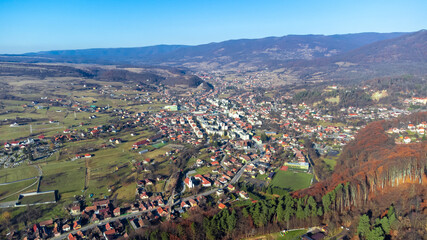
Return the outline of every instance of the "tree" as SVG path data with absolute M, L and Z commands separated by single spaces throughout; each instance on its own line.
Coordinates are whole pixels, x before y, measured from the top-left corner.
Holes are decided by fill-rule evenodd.
M 321 205 L 317 210 L 317 216 L 322 216 L 323 215 L 323 211 Z
M 6 226 L 8 229 L 10 225 L 10 222 L 11 216 L 10 212 L 6 211 L 2 213 L 0 217 L 0 222 L 1 224 Z
M 228 224 L 227 229 L 228 227 L 227 232 L 227 233 L 231 233 L 234 229 L 236 225 L 237 221 L 237 215 L 235 210 L 233 209 L 232 213 L 227 218 L 227 226 Z
M 322 202 L 324 210 L 324 213 L 326 213 L 330 211 L 331 199 L 329 194 L 325 194 L 322 198 Z
M 195 222 L 192 222 L 190 225 L 190 227 L 193 239 L 197 239 L 197 228 Z
M 161 239 L 164 240 L 169 240 L 169 234 L 167 232 L 163 231 L 162 231 L 161 235 Z
M 285 220 L 285 209 L 283 207 L 283 203 L 280 201 L 277 208 L 277 221 L 281 222 Z
M 381 227 L 376 227 L 367 233 L 369 234 L 366 237 L 367 240 L 384 240 L 385 238 L 384 233 Z
M 385 216 L 380 220 L 380 224 L 385 233 L 388 234 L 390 233 L 390 224 L 389 220 L 387 216 Z
M 268 138 L 266 134 L 264 133 L 262 133 L 260 137 L 261 137 L 261 141 L 264 143 L 265 142 L 267 142 Z
M 313 197 L 314 196 L 310 196 L 308 199 L 307 204 L 307 206 L 310 206 L 311 210 L 311 216 L 316 216 L 317 214 L 317 210 L 316 208 L 317 204 Z
M 302 206 L 301 199 L 298 199 L 297 205 L 296 216 L 299 219 L 303 219 L 304 217 L 304 211 Z
M 294 213 L 293 204 L 293 200 L 286 202 L 286 206 L 284 216 L 285 220 L 287 224 L 287 229 L 289 229 L 289 223 L 290 219 L 293 215 Z
M 360 218 L 359 223 L 357 229 L 358 234 L 360 234 L 362 236 L 367 237 L 367 236 L 370 231 L 370 226 L 369 217 L 365 214 Z

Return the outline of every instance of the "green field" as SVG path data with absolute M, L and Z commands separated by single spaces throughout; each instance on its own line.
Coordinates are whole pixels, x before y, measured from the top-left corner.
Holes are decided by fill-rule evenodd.
M 21 205 L 40 203 L 54 201 L 56 200 L 55 194 L 53 191 L 52 193 L 38 194 L 40 195 L 26 196 L 22 197 L 19 201 Z
M 309 187 L 312 178 L 312 174 L 301 172 L 286 171 L 282 171 L 278 170 L 272 180 L 270 185 L 282 188 L 287 188 L 293 191 Z
M 37 179 L 32 179 L 24 181 L 2 186 L 0 186 L 0 202 L 13 201 L 18 199 L 19 193 L 16 194 L 13 194 L 31 185 L 37 181 Z M 20 193 L 31 192 L 35 191 L 38 184 L 34 184 L 33 186 L 27 189 Z
M 41 166 L 43 171 L 43 176 L 40 187 L 40 191 L 58 190 L 61 200 L 66 200 L 73 199 L 74 195 L 81 195 L 84 188 L 85 174 L 85 165 L 84 158 L 76 161 L 51 161 Z
M 38 176 L 38 172 L 36 168 L 32 166 L 24 165 L 25 166 L 21 166 L 14 168 L 2 168 L 0 171 L 0 183 L 3 183 L 15 181 L 32 177 Z
M 335 166 L 336 166 L 337 162 L 335 158 L 325 158 L 323 159 L 324 161 L 327 165 L 330 170 L 334 170 Z

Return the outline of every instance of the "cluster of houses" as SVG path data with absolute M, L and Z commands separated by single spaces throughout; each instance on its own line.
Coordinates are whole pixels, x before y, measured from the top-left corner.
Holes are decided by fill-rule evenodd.
M 422 137 L 426 136 L 426 134 L 427 122 L 420 122 L 422 123 L 414 124 L 410 123 L 405 126 L 400 127 L 400 128 L 396 127 L 388 129 L 386 132 L 390 134 L 396 135 L 395 142 L 398 144 L 408 144 L 415 141 L 419 141 Z
M 27 229 L 24 239 L 45 239 L 53 237 L 65 236 L 69 240 L 73 240 L 89 238 L 103 239 L 116 239 L 122 236 L 127 236 L 125 229 L 124 222 L 118 220 L 107 221 L 113 217 L 117 217 L 124 213 L 123 209 L 118 207 L 114 208 L 108 199 L 105 200 L 98 200 L 93 202 L 93 205 L 82 208 L 80 203 L 75 203 L 69 208 L 70 214 L 74 216 L 74 218 L 62 219 L 51 219 L 34 224 L 31 228 Z M 83 226 L 92 223 L 101 223 L 102 220 L 107 220 L 89 230 L 81 230 Z

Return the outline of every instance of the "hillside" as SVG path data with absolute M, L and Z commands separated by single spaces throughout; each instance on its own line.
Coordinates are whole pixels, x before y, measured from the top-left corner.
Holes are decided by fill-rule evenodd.
M 393 204 L 403 212 L 408 212 L 408 204 L 417 204 L 427 201 L 427 194 L 426 190 L 427 178 L 426 174 L 427 168 L 427 142 L 404 144 L 395 144 L 394 140 L 384 131 L 392 127 L 402 126 L 402 122 L 420 123 L 427 121 L 427 112 L 422 112 L 391 121 L 373 122 L 360 131 L 353 142 L 347 145 L 340 157 L 331 177 L 325 181 L 320 182 L 307 189 L 299 191 L 297 195 L 311 195 L 319 198 L 327 193 L 333 191 L 337 193 L 337 205 L 333 207 L 340 211 L 351 209 L 356 212 L 364 211 L 361 209 L 384 209 Z M 398 194 L 407 190 L 411 190 L 410 194 Z M 418 209 L 418 211 L 426 211 L 427 209 Z M 348 187 L 342 188 L 347 183 Z M 341 186 L 338 192 L 337 186 Z
M 427 30 L 422 30 L 417 32 L 400 36 L 396 38 L 376 42 L 335 56 L 305 61 L 297 61 L 285 63 L 281 66 L 292 69 L 299 78 L 305 80 L 319 82 L 332 80 L 344 83 L 371 79 L 376 77 L 393 76 L 406 74 L 423 75 L 427 73 Z
M 54 64 L 42 63 L 0 63 L 0 77 L 5 78 L 25 78 L 38 80 L 42 80 L 46 78 L 65 77 L 70 77 L 80 79 L 91 79 L 109 82 L 133 82 L 148 85 L 152 84 L 157 85 L 161 84 L 172 87 L 179 85 L 191 88 L 198 88 L 201 84 L 203 89 L 212 89 L 212 85 L 206 83 L 201 79 L 182 70 L 170 67 L 158 67 L 148 66 L 140 68 L 118 68 L 113 66 L 91 65 L 85 65 L 63 64 L 58 63 Z
M 2 55 L 0 59 L 5 60 L 36 62 L 61 62 L 84 63 L 115 64 L 159 64 L 173 66 L 178 65 L 207 70 L 218 69 L 227 69 L 239 67 L 245 67 L 272 66 L 277 62 L 299 59 L 308 60 L 323 57 L 333 56 L 342 53 L 382 40 L 394 38 L 402 35 L 405 33 L 359 33 L 355 34 L 329 35 L 291 35 L 280 37 L 270 37 L 259 39 L 240 39 L 194 46 L 174 45 L 164 45 L 136 48 L 87 49 L 81 50 L 65 50 L 49 51 L 19 55 Z

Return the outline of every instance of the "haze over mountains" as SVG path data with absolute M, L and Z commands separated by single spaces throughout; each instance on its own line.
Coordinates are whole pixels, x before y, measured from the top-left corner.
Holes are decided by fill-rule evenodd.
M 114 48 L 48 51 L 18 55 L 0 55 L 0 61 L 34 62 L 52 62 L 106 64 L 143 66 L 150 65 L 158 65 L 178 67 L 185 67 L 195 71 L 206 70 L 256 71 L 266 69 L 275 70 L 280 78 L 292 78 L 306 81 L 319 82 L 332 80 L 339 81 L 351 81 L 365 80 L 370 78 L 406 74 L 427 74 L 427 30 L 422 30 L 414 33 L 365 33 L 334 35 L 291 35 L 280 37 L 271 37 L 259 39 L 248 39 L 232 40 L 195 46 L 173 45 L 163 45 L 135 48 Z

